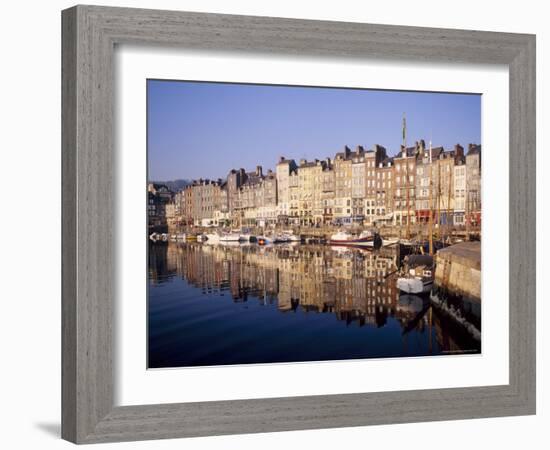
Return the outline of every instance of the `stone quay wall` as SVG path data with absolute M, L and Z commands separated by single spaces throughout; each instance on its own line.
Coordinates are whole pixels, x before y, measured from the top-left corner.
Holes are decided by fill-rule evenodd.
M 437 252 L 436 259 L 435 285 L 457 295 L 465 296 L 475 301 L 481 301 L 481 242 L 462 242 L 443 249 Z

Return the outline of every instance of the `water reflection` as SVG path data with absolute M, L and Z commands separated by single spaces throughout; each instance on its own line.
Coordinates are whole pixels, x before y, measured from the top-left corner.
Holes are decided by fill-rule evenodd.
M 414 296 L 400 296 L 395 281 L 398 257 L 395 249 L 385 248 L 378 252 L 305 245 L 260 247 L 255 245 L 219 246 L 169 243 L 149 245 L 149 367 L 162 367 L 326 360 L 357 358 L 436 355 L 451 352 L 480 352 L 480 344 L 432 307 L 427 299 Z

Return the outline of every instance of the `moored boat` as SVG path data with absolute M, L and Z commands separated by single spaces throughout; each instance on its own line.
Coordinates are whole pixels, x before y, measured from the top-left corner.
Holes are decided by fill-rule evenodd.
M 282 234 L 283 234 L 286 239 L 290 242 L 300 242 L 301 240 L 300 236 L 294 234 L 292 230 L 283 230 Z
M 217 233 L 208 233 L 205 235 L 206 239 L 206 243 L 211 244 L 218 244 L 220 241 L 221 236 Z
M 220 242 L 238 242 L 242 239 L 240 234 L 236 233 L 226 233 L 222 235 L 221 235 L 219 239 Z
M 297 236 L 293 234 L 282 233 L 273 237 L 273 243 L 285 243 L 298 242 L 301 240 Z
M 433 287 L 434 273 L 434 260 L 432 256 L 428 255 L 411 255 L 406 258 L 405 265 L 405 274 L 397 279 L 397 288 L 401 291 L 408 294 L 422 294 L 429 293 Z
M 340 231 L 334 234 L 330 237 L 329 244 L 332 245 L 373 245 L 371 244 L 374 240 L 375 234 L 367 230 L 363 230 L 359 235 L 354 235 L 346 231 Z

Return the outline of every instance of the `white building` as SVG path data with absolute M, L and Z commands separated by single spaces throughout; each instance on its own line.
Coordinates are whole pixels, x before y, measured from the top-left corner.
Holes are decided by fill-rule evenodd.
M 459 160 L 455 162 L 454 171 L 454 225 L 459 226 L 465 225 L 466 201 L 466 179 L 467 175 L 466 166 L 463 160 Z

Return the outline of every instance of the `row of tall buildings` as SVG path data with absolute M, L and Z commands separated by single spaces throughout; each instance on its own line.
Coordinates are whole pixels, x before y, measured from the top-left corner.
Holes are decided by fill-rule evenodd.
M 402 146 L 397 156 L 389 157 L 385 148 L 377 144 L 371 151 L 358 146 L 353 150 L 346 146 L 332 158 L 311 161 L 280 158 L 274 170 L 263 171 L 261 166 L 250 172 L 240 169 L 232 169 L 224 180 L 197 179 L 167 200 L 164 186 L 149 185 L 149 210 L 150 222 L 162 221 L 161 212 L 168 225 L 234 226 L 298 225 L 303 226 L 359 224 L 364 225 L 402 225 L 428 222 L 431 212 L 434 223 L 462 226 L 479 226 L 481 221 L 481 145 L 469 144 L 467 150 L 457 143 L 451 151 L 441 147 L 429 148 L 422 139 L 410 147 Z M 155 203 L 166 205 L 154 208 Z

